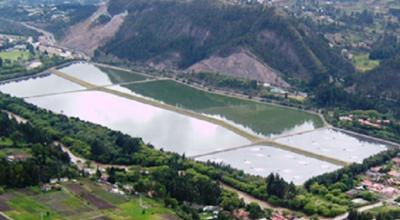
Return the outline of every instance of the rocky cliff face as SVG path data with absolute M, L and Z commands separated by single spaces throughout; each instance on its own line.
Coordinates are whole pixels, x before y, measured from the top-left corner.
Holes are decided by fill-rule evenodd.
M 89 56 L 93 56 L 95 50 L 99 47 L 103 45 L 115 35 L 121 26 L 124 21 L 127 14 L 128 13 L 124 12 L 113 16 L 110 16 L 107 10 L 108 6 L 106 5 L 101 5 L 98 9 L 93 15 L 84 21 L 70 27 L 67 32 L 61 43 L 64 46 L 78 50 L 83 52 L 89 55 Z M 110 17 L 106 23 L 97 24 L 98 19 L 102 16 Z
M 290 85 L 282 79 L 279 72 L 271 68 L 262 62 L 258 60 L 256 56 L 248 51 L 244 50 L 238 52 L 230 54 L 229 56 L 223 57 L 214 55 L 195 64 L 194 64 L 187 69 L 187 71 L 200 72 L 216 72 L 228 75 L 255 80 L 272 84 L 281 87 L 287 87 Z

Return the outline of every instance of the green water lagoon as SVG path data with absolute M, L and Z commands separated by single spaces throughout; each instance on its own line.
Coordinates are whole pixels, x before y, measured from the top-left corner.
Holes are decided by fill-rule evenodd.
M 322 122 L 319 116 L 302 111 L 273 105 L 267 104 L 216 94 L 201 90 L 170 80 L 154 81 L 128 85 L 123 86 L 138 94 L 155 99 L 168 104 L 221 118 L 241 126 L 248 128 L 257 133 L 267 136 L 279 134 L 295 130 L 297 131 L 314 129 L 322 126 Z

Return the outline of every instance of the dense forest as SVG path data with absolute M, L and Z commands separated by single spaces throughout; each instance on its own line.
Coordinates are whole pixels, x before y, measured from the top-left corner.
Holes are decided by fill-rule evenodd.
M 62 152 L 60 148 L 51 144 L 50 139 L 46 132 L 33 126 L 29 123 L 24 123 L 18 122 L 14 119 L 9 117 L 8 113 L 0 112 L 0 188 L 5 187 L 10 188 L 30 186 L 48 182 L 50 178 L 56 178 L 67 177 L 71 178 L 77 176 L 78 172 L 70 164 L 70 159 L 68 155 Z M 26 156 L 15 159 L 10 159 L 3 150 L 12 149 L 16 151 L 26 151 Z

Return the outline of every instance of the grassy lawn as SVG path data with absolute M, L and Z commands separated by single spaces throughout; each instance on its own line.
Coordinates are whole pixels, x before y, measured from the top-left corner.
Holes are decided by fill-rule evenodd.
M 163 207 L 157 202 L 153 200 L 147 199 L 143 199 L 143 204 L 148 207 L 144 213 L 140 205 L 140 200 L 137 198 L 125 203 L 118 206 L 118 211 L 111 212 L 105 215 L 113 219 L 119 220 L 120 219 L 129 219 L 152 220 L 164 220 L 163 216 L 172 216 L 170 217 L 176 216 L 171 211 Z
M 111 81 L 114 83 L 129 82 L 135 81 L 139 81 L 146 80 L 147 78 L 147 77 L 131 72 L 120 70 L 104 67 L 97 66 L 98 68 L 109 76 Z
M 0 57 L 4 60 L 9 60 L 13 62 L 18 60 L 19 59 L 26 60 L 30 58 L 31 54 L 30 55 L 29 51 L 25 51 L 13 50 L 15 51 L 4 52 L 0 52 Z
M 357 69 L 358 70 L 362 72 L 365 72 L 373 69 L 379 66 L 380 62 L 377 60 L 370 60 L 369 58 L 369 54 L 362 54 L 358 55 L 354 55 L 353 62 Z
M 294 127 L 307 121 L 313 121 L 316 127 L 323 126 L 319 117 L 308 113 L 291 109 L 265 104 L 235 98 L 211 93 L 200 90 L 169 80 L 164 81 L 155 81 L 137 84 L 127 85 L 125 87 L 135 92 L 145 96 L 150 97 L 168 104 L 196 111 L 202 113 L 206 113 L 215 115 L 219 115 L 229 120 L 250 128 L 254 131 L 266 135 L 275 134 Z
M 14 145 L 13 144 L 12 140 L 9 138 L 4 137 L 0 137 L 0 146 L 5 146 L 5 147 L 10 146 Z

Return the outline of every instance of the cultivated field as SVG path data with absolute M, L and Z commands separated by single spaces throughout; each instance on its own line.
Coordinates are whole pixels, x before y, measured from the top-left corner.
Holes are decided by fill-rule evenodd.
M 79 183 L 69 183 L 63 184 L 61 190 L 55 190 L 48 192 L 42 192 L 37 187 L 18 190 L 10 190 L 0 196 L 0 212 L 4 213 L 8 216 L 16 220 L 21 220 L 42 219 L 46 220 L 71 219 L 91 219 L 104 220 L 113 219 L 117 220 L 128 219 L 159 220 L 165 220 L 178 219 L 173 212 L 163 207 L 159 202 L 146 198 L 142 198 L 142 205 L 148 207 L 143 214 L 143 209 L 140 203 L 140 199 L 136 197 L 126 196 L 111 193 L 103 186 L 88 180 L 83 180 Z

